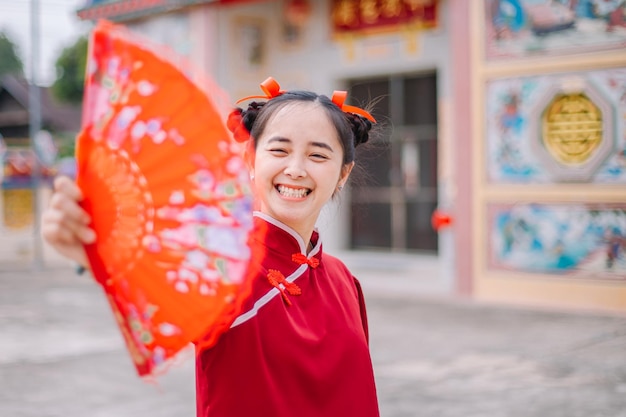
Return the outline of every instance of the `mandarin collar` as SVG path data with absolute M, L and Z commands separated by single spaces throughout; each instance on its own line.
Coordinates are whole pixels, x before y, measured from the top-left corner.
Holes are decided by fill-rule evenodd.
M 318 258 L 321 257 L 321 240 L 317 229 L 314 230 L 311 239 L 314 246 L 310 253 L 306 253 L 306 244 L 300 235 L 292 228 L 264 213 L 257 211 L 253 212 L 256 230 L 266 229 L 265 235 L 261 240 L 267 247 L 273 250 L 290 256 L 296 253 L 303 254 L 309 258 L 314 256 Z M 263 223 L 269 226 L 263 227 Z

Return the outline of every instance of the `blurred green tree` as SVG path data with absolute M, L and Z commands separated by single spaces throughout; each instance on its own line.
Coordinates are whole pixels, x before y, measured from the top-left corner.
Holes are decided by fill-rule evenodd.
M 78 104 L 82 101 L 83 96 L 88 45 L 88 40 L 86 36 L 82 36 L 72 45 L 63 49 L 63 50 L 55 63 L 56 79 L 51 88 L 54 95 L 58 100 L 69 103 Z
M 17 45 L 10 39 L 8 35 L 1 31 L 0 32 L 0 76 L 8 74 L 24 77 L 23 63 L 19 55 Z

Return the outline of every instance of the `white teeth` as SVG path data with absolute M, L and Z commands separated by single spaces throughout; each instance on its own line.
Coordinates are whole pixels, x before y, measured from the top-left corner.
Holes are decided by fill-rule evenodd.
M 286 197 L 293 198 L 301 198 L 307 195 L 308 193 L 308 189 L 302 188 L 297 189 L 291 188 L 288 187 L 283 185 L 279 185 L 277 188 L 280 194 Z

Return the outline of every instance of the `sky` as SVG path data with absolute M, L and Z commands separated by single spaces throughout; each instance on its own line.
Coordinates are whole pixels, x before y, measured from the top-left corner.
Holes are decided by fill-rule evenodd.
M 24 64 L 26 77 L 31 79 L 31 5 L 34 1 L 39 7 L 39 24 L 40 52 L 38 70 L 36 74 L 37 85 L 49 85 L 55 80 L 55 73 L 54 64 L 59 55 L 64 48 L 72 45 L 79 36 L 88 32 L 91 26 L 89 22 L 80 21 L 74 12 L 85 4 L 88 0 L 0 0 L 0 29 L 18 46 L 18 53 Z

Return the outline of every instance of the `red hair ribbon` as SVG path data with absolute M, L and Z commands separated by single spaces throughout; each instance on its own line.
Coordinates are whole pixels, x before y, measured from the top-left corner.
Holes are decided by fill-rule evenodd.
M 273 77 L 269 77 L 260 84 L 260 88 L 265 94 L 265 96 L 248 96 L 238 100 L 236 103 L 237 104 L 250 99 L 266 99 L 268 100 L 279 96 L 285 93 L 286 91 L 280 89 L 280 85 Z M 370 113 L 358 107 L 344 104 L 347 97 L 347 91 L 334 91 L 331 100 L 335 104 L 344 112 L 354 113 L 366 118 L 375 124 L 377 122 Z
M 276 80 L 272 77 L 268 77 L 265 81 L 263 81 L 260 85 L 261 90 L 267 95 L 263 96 L 250 96 L 240 99 L 235 103 L 237 104 L 244 101 L 255 98 L 266 99 L 271 99 L 279 96 L 285 93 L 285 91 L 280 89 L 280 86 Z
M 347 97 L 347 91 L 334 91 L 332 97 L 332 102 L 338 106 L 341 110 L 345 112 L 354 113 L 366 118 L 372 122 L 376 124 L 376 121 L 372 115 L 368 112 L 362 109 L 357 107 L 344 104 Z

